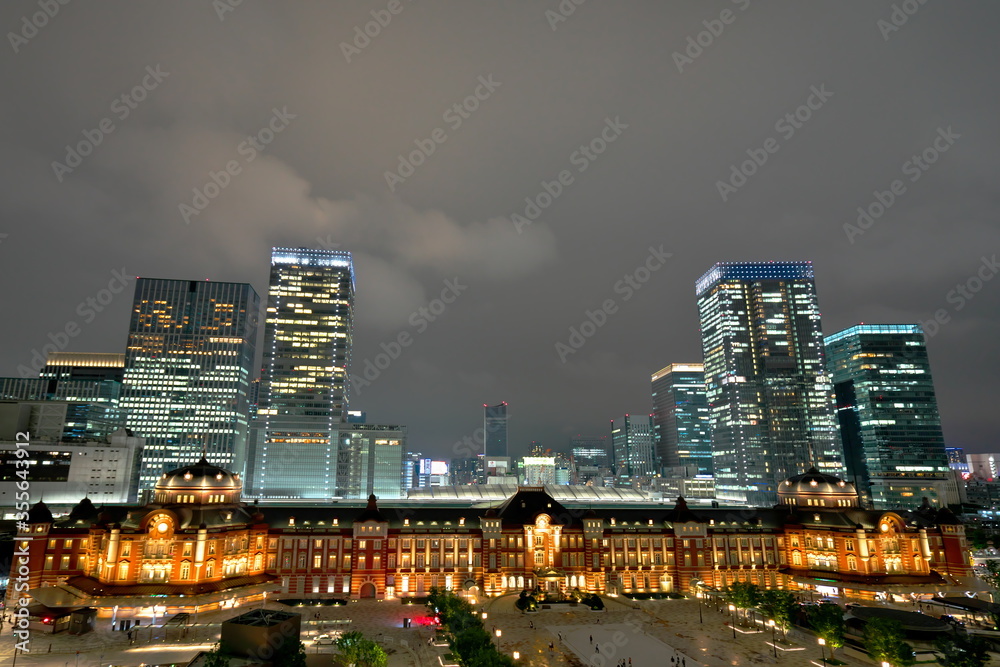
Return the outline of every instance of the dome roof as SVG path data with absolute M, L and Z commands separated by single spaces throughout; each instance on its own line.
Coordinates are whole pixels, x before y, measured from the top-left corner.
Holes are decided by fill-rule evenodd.
M 49 523 L 49 524 L 53 523 L 53 515 L 47 506 L 43 501 L 39 501 L 28 510 L 27 517 L 27 522 L 31 524 Z
M 242 484 L 238 475 L 222 468 L 211 464 L 203 456 L 197 463 L 165 473 L 157 483 L 155 491 L 203 491 L 216 490 L 220 492 L 237 491 L 241 489 Z
M 804 473 L 789 478 L 779 484 L 777 494 L 781 503 L 798 505 L 840 507 L 848 506 L 857 506 L 858 494 L 854 484 L 828 474 L 822 473 L 813 467 Z M 814 502 L 825 499 L 832 502 Z M 810 498 L 813 502 L 804 502 Z

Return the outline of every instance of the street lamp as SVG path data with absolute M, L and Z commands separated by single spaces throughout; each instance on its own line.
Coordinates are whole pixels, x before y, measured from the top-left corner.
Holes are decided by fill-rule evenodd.
M 890 663 L 889 663 L 886 661 L 882 661 L 881 666 L 882 667 L 891 667 Z
M 729 608 L 731 618 L 730 623 L 732 629 L 733 635 L 733 639 L 736 640 L 735 622 L 733 619 L 733 614 L 735 610 L 735 605 L 731 604 L 727 607 Z
M 825 666 L 826 661 L 825 654 L 825 649 L 826 641 L 823 637 L 817 638 L 818 643 L 821 647 L 822 656 L 822 661 Z
M 485 621 L 488 617 L 488 613 L 484 611 L 481 614 L 481 619 Z
M 515 660 L 515 661 L 520 659 L 520 653 L 517 651 L 513 651 L 512 656 L 513 660 Z
M 776 644 L 776 640 L 775 631 L 776 625 L 773 619 L 769 619 L 767 623 L 772 629 L 772 646 L 774 653 L 775 660 L 778 657 Z

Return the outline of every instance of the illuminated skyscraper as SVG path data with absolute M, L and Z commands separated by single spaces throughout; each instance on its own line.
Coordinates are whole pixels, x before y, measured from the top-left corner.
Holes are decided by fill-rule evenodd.
M 721 500 L 767 506 L 777 502 L 777 483 L 815 466 L 823 473 L 837 474 L 842 471 L 842 451 L 834 426 L 832 388 L 825 369 L 820 317 L 811 262 L 752 262 L 748 263 L 717 263 L 695 283 L 700 318 L 717 496 Z
M 250 481 L 253 495 L 263 498 L 328 498 L 336 495 L 338 434 L 348 410 L 348 371 L 351 354 L 355 284 L 352 256 L 349 252 L 308 249 L 274 248 L 272 252 L 257 430 Z
M 345 498 L 366 498 L 373 493 L 380 499 L 406 497 L 405 489 L 404 462 L 406 446 L 406 427 L 394 425 L 362 424 L 345 424 L 339 434 L 339 441 L 336 474 L 336 495 Z
M 484 421 L 485 455 L 489 457 L 508 457 L 508 405 L 505 401 L 500 404 L 493 407 L 483 403 L 484 411 Z
M 712 475 L 712 450 L 703 365 L 699 364 L 672 364 L 651 375 L 653 404 L 654 438 L 657 458 L 662 466 L 684 466 L 697 469 L 697 475 Z
M 855 484 L 864 502 L 877 510 L 919 506 L 924 496 L 937 506 L 952 482 L 924 337 L 919 325 L 856 325 L 825 338 L 828 368 L 834 384 L 848 480 Z
M 650 478 L 657 474 L 659 468 L 654 449 L 652 416 L 648 414 L 633 415 L 628 414 L 612 421 L 612 442 L 614 471 L 616 486 L 631 487 L 638 478 Z
M 128 427 L 145 439 L 139 489 L 151 488 L 164 472 L 196 462 L 204 452 L 212 464 L 242 473 L 246 459 L 249 408 L 247 400 L 256 345 L 260 298 L 249 284 L 241 283 L 154 279 L 137 280 L 126 353 L 121 405 L 127 414 Z

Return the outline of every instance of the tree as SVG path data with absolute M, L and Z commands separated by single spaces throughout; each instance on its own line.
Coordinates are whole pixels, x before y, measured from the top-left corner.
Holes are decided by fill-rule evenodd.
M 281 667 L 306 667 L 306 656 L 304 644 L 296 638 L 288 637 L 276 648 L 271 660 L 273 665 L 281 665 Z
M 864 645 L 871 658 L 877 663 L 887 662 L 894 667 L 908 667 L 914 663 L 915 659 L 912 647 L 904 641 L 905 636 L 902 625 L 898 621 L 884 618 L 875 618 L 866 623 L 864 629 Z
M 737 581 L 724 589 L 727 602 L 739 609 L 744 610 L 755 607 L 759 604 L 761 597 L 761 592 L 759 587 L 754 583 Z
M 940 663 L 946 667 L 982 667 L 988 663 L 990 659 L 988 642 L 980 637 L 971 637 L 966 634 L 956 634 L 943 635 L 936 642 L 936 648 L 944 655 Z
M 757 605 L 767 618 L 771 619 L 779 629 L 786 633 L 796 615 L 799 605 L 795 597 L 791 592 L 785 590 L 771 589 L 758 593 L 758 600 Z
M 205 654 L 204 667 L 229 667 L 230 661 L 230 656 L 221 641 L 215 645 L 212 651 Z
M 352 631 L 342 635 L 336 640 L 335 644 L 343 656 L 345 662 L 361 667 L 386 667 L 388 656 L 385 650 L 376 642 L 363 636 L 362 632 Z
M 835 604 L 822 604 L 807 607 L 807 620 L 820 638 L 824 639 L 832 657 L 835 650 L 844 645 L 845 622 L 841 608 Z

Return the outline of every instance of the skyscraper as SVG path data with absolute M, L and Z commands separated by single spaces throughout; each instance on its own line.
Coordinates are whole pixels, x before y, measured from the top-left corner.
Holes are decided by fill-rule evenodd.
M 121 404 L 127 415 L 127 425 L 145 440 L 139 489 L 151 488 L 164 472 L 198 461 L 204 451 L 210 463 L 242 473 L 246 460 L 249 406 L 247 400 L 256 345 L 260 298 L 249 284 L 241 283 L 141 278 L 137 280 L 126 352 Z
M 820 318 L 811 262 L 752 262 L 748 263 L 717 263 L 695 283 L 700 319 L 717 496 L 721 500 L 765 506 L 777 503 L 777 483 L 814 466 L 825 473 L 836 474 L 842 470 L 841 448 L 834 427 L 831 386 L 825 370 Z
M 925 496 L 933 503 L 939 503 L 943 485 L 950 484 L 950 472 L 924 337 L 919 325 L 856 325 L 825 338 L 828 368 L 834 384 L 848 479 L 854 482 L 863 499 L 876 509 L 919 506 Z
M 508 405 L 505 401 L 500 404 L 495 406 L 490 406 L 484 403 L 484 425 L 485 455 L 489 457 L 508 457 Z
M 628 414 L 612 421 L 612 444 L 614 464 L 614 472 L 617 486 L 630 487 L 637 478 L 655 476 L 659 467 L 655 457 L 653 442 L 653 429 L 652 416 L 648 414 L 633 415 Z
M 252 494 L 264 498 L 328 498 L 336 494 L 338 432 L 347 414 L 349 381 L 348 377 L 352 340 L 355 281 L 352 258 L 349 252 L 308 249 L 273 248 L 272 252 L 257 430 L 251 480 Z
M 406 426 L 367 424 L 346 424 L 340 429 L 336 473 L 336 495 L 345 498 L 365 498 L 374 493 L 379 499 L 405 497 L 405 485 L 404 462 L 406 446 Z
M 651 375 L 653 407 L 654 439 L 657 458 L 662 466 L 685 466 L 697 469 L 697 474 L 712 475 L 712 448 L 709 423 L 709 415 L 704 378 L 704 364 L 687 364 L 672 364 Z

